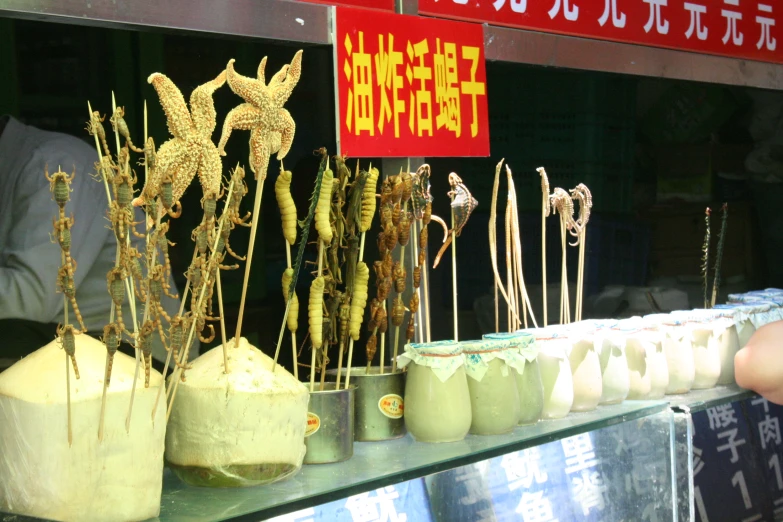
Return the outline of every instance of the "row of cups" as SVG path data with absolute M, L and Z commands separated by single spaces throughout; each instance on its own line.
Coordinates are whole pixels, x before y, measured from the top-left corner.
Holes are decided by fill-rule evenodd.
M 446 341 L 407 345 L 398 365 L 408 368 L 405 391 L 405 425 L 417 440 L 427 442 L 451 442 L 463 439 L 468 432 L 480 435 L 506 434 L 519 425 L 535 424 L 538 420 L 563 418 L 570 412 L 592 411 L 600 404 L 614 404 L 627 400 L 646 400 L 734 383 L 734 356 L 760 326 L 783 318 L 783 290 L 770 289 L 730 296 L 730 303 L 707 310 L 680 311 L 619 320 L 590 320 L 511 333 L 489 334 L 479 341 Z

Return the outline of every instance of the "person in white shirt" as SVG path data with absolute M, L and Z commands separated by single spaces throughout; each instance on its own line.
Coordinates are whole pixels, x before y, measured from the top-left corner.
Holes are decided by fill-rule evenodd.
M 68 135 L 40 130 L 23 124 L 12 117 L 5 116 L 0 119 L 0 336 L 0 359 L 13 360 L 30 353 L 54 339 L 57 323 L 63 320 L 63 295 L 56 292 L 56 278 L 61 259 L 59 245 L 51 241 L 52 221 L 58 211 L 44 174 L 47 167 L 50 174 L 60 168 L 69 174 L 75 172 L 66 214 L 73 217 L 71 254 L 78 264 L 74 277 L 76 299 L 89 334 L 98 337 L 108 322 L 111 302 L 107 289 L 107 272 L 115 266 L 116 240 L 108 222 L 106 193 L 103 183 L 93 177 L 97 155 L 95 149 L 82 140 Z M 171 316 L 178 312 L 179 301 L 163 296 L 162 305 Z M 157 337 L 153 347 L 153 357 L 159 361 L 166 360 L 165 348 Z M 130 309 L 126 298 L 123 317 L 130 330 Z M 131 236 L 138 251 L 144 252 L 143 239 Z M 143 211 L 135 208 L 135 221 L 144 221 Z M 191 349 L 192 354 L 198 354 L 198 345 Z M 174 281 L 170 279 L 173 294 L 176 289 Z

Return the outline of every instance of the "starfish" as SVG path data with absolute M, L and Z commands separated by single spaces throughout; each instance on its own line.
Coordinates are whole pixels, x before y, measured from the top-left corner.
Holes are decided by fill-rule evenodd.
M 257 79 L 245 77 L 235 72 L 233 58 L 227 63 L 226 78 L 231 90 L 246 101 L 230 111 L 225 120 L 218 148 L 221 155 L 225 155 L 224 147 L 234 129 L 250 130 L 250 165 L 257 178 L 265 179 L 270 155 L 276 153 L 278 160 L 284 159 L 290 149 L 295 131 L 295 122 L 287 110 L 282 107 L 290 96 L 301 75 L 301 64 L 302 53 L 301 49 L 295 55 L 290 65 L 284 66 L 266 85 L 265 73 L 266 57 L 260 62 L 257 72 Z
M 212 141 L 211 136 L 216 126 L 216 114 L 212 94 L 226 82 L 226 72 L 222 71 L 215 79 L 197 87 L 191 94 L 189 110 L 179 89 L 167 76 L 154 72 L 147 80 L 156 90 L 167 118 L 169 131 L 173 137 L 164 143 L 157 152 L 155 166 L 150 171 L 141 195 L 133 201 L 133 206 L 143 206 L 159 194 L 161 180 L 168 175 L 172 178 L 172 203 L 176 204 L 182 196 L 197 172 L 204 193 L 219 193 L 220 189 L 222 169 L 222 161 L 216 147 Z

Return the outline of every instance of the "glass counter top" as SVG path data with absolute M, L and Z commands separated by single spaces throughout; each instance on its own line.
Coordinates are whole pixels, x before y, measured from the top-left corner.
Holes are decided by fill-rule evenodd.
M 678 409 L 685 410 L 686 408 L 691 412 L 701 411 L 706 409 L 724 404 L 751 398 L 757 396 L 754 392 L 741 388 L 735 384 L 733 385 L 717 386 L 711 389 L 697 390 L 693 390 L 686 394 L 678 395 L 666 396 L 666 398 L 673 409 Z
M 393 441 L 354 444 L 354 456 L 344 463 L 305 466 L 297 475 L 280 483 L 245 489 L 214 489 L 189 487 L 167 470 L 164 475 L 164 485 L 160 521 L 214 522 L 220 520 L 247 520 L 258 521 L 325 503 L 329 501 L 481 461 L 552 441 L 652 415 L 667 410 L 669 404 L 665 401 L 627 401 L 619 405 L 603 406 L 592 412 L 572 414 L 563 419 L 540 422 L 535 426 L 519 427 L 509 434 L 494 436 L 469 436 L 461 442 L 442 444 L 416 443 L 410 435 Z

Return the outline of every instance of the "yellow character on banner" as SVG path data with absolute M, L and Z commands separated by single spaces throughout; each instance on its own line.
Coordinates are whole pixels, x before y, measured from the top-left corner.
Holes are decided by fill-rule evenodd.
M 460 137 L 461 131 L 460 92 L 458 78 L 456 44 L 447 42 L 443 43 L 443 52 L 441 52 L 441 40 L 436 38 L 436 51 L 434 55 L 435 77 L 435 95 L 439 110 L 435 120 L 438 129 L 445 127 L 449 130 L 455 132 L 456 137 Z
M 472 110 L 471 137 L 477 136 L 478 130 L 478 117 L 477 96 L 482 96 L 486 95 L 486 84 L 476 81 L 476 74 L 479 63 L 480 51 L 479 47 L 471 46 L 462 46 L 462 58 L 471 61 L 470 74 L 470 81 L 461 81 L 461 93 L 470 95 L 472 100 Z
M 344 44 L 348 57 L 345 61 L 343 70 L 347 79 L 352 85 L 348 93 L 346 116 L 346 124 L 349 132 L 359 135 L 364 131 L 369 132 L 370 136 L 374 136 L 374 118 L 372 80 L 372 64 L 370 54 L 364 52 L 364 32 L 358 31 L 358 50 L 353 53 L 353 44 L 350 35 L 346 34 Z
M 424 65 L 424 58 L 429 52 L 428 41 L 425 39 L 413 45 L 408 41 L 407 52 L 410 63 L 416 58 L 418 63 L 412 67 L 408 65 L 406 73 L 409 83 L 413 86 L 413 81 L 420 81 L 419 89 L 412 89 L 410 94 L 409 127 L 412 133 L 416 132 L 418 137 L 422 137 L 426 131 L 429 136 L 433 136 L 432 107 L 432 93 L 426 86 L 426 82 L 432 80 L 432 68 Z M 414 105 L 416 107 L 415 114 L 413 109 Z
M 403 57 L 402 52 L 394 50 L 394 35 L 388 33 L 388 49 L 384 44 L 384 35 L 378 35 L 379 51 L 374 57 L 375 61 L 377 84 L 380 88 L 381 98 L 381 107 L 377 125 L 381 134 L 383 134 L 385 123 L 391 120 L 393 115 L 395 138 L 400 137 L 399 124 L 400 114 L 405 112 L 405 101 L 399 99 L 399 91 L 403 86 L 402 77 L 397 70 L 403 63 Z M 391 90 L 392 101 L 390 105 L 387 90 Z

